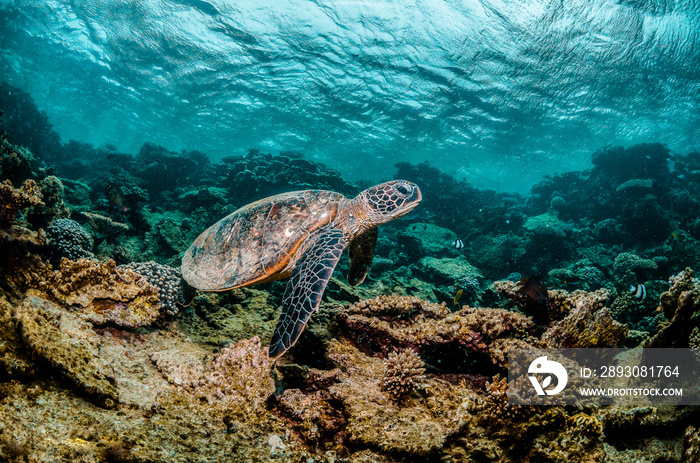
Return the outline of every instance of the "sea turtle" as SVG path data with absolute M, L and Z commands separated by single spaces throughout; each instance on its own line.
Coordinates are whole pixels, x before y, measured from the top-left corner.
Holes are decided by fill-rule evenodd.
M 403 180 L 394 180 L 364 190 L 352 200 L 338 193 L 324 190 L 309 190 L 284 193 L 259 200 L 242 207 L 205 230 L 192 244 L 183 256 L 181 269 L 184 280 L 195 288 L 207 291 L 221 291 L 281 279 L 291 275 L 283 296 L 282 311 L 271 340 L 269 356 L 274 359 L 279 357 L 295 343 L 312 313 L 317 309 L 322 295 L 343 250 L 349 246 L 351 263 L 348 280 L 353 287 L 363 281 L 371 264 L 377 237 L 377 226 L 403 216 L 417 206 L 421 199 L 421 193 L 417 185 Z

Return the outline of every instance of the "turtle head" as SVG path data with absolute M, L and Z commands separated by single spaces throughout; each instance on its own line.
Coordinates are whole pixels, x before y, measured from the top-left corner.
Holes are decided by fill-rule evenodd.
M 363 205 L 366 212 L 372 222 L 377 225 L 383 223 L 389 222 L 406 214 L 416 207 L 422 198 L 420 190 L 418 186 L 411 182 L 403 180 L 395 180 L 374 186 L 360 193 L 356 199 Z

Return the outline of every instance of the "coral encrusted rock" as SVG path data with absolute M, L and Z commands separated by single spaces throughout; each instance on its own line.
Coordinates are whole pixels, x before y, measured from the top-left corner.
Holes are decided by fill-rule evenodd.
M 191 392 L 207 402 L 212 403 L 219 401 L 231 401 L 244 404 L 255 409 L 263 409 L 267 399 L 275 390 L 275 382 L 270 374 L 272 361 L 267 354 L 267 349 L 262 346 L 259 338 L 255 335 L 254 338 L 242 340 L 221 350 L 215 359 L 207 365 L 200 378 L 193 381 L 188 387 Z
M 74 261 L 65 258 L 61 260 L 59 269 L 55 271 L 48 286 L 48 292 L 59 301 L 79 311 L 86 320 L 100 325 L 110 323 L 125 327 L 148 326 L 160 316 L 161 303 L 158 297 L 158 289 L 152 285 L 142 276 L 129 269 L 119 269 L 114 261 L 99 262 L 88 259 L 81 259 Z
M 455 362 L 468 362 L 475 365 L 480 362 L 491 364 L 502 363 L 501 341 L 508 339 L 526 339 L 536 327 L 530 318 L 515 312 L 499 309 L 464 307 L 460 311 L 452 313 L 444 304 L 440 305 L 409 296 L 380 296 L 373 299 L 363 300 L 344 308 L 337 317 L 341 330 L 357 344 L 386 356 L 394 350 L 408 348 L 416 350 L 427 363 L 448 356 Z
M 609 293 L 605 288 L 593 292 L 576 291 L 566 296 L 565 304 L 572 307 L 568 315 L 563 319 L 555 323 L 543 334 L 542 338 L 549 347 L 567 348 L 618 347 L 628 336 L 628 326 L 615 321 L 612 317 L 608 308 L 603 306 L 609 298 Z
M 345 340 L 333 340 L 329 344 L 328 357 L 344 371 L 337 382 L 328 389 L 335 403 L 340 402 L 347 420 L 346 430 L 350 443 L 384 452 L 410 454 L 414 457 L 424 457 L 442 448 L 451 436 L 457 435 L 471 419 L 471 415 L 463 404 L 468 400 L 477 400 L 477 394 L 462 383 L 453 384 L 431 376 L 424 378 L 424 398 L 411 396 L 399 402 L 383 388 L 384 362 L 381 358 L 368 356 Z
M 30 291 L 24 301 L 15 307 L 13 317 L 20 334 L 22 342 L 34 357 L 45 361 L 89 396 L 104 405 L 113 405 L 118 399 L 118 393 L 113 382 L 113 372 L 110 365 L 101 357 L 99 336 L 92 330 L 90 325 L 79 317 L 63 310 L 60 306 L 44 299 L 42 295 Z

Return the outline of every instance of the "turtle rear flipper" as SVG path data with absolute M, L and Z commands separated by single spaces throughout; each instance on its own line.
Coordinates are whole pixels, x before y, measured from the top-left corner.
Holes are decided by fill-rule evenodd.
M 378 237 L 378 230 L 376 227 L 368 230 L 356 237 L 350 242 L 349 249 L 349 253 L 351 264 L 348 276 L 348 281 L 351 286 L 356 286 L 363 282 L 370 269 L 372 262 L 376 244 Z
M 316 311 L 320 302 L 322 295 L 347 242 L 342 231 L 337 229 L 328 229 L 318 236 L 297 263 L 285 290 L 282 306 L 282 312 L 275 328 L 269 349 L 269 358 L 276 359 L 295 344 L 312 313 Z

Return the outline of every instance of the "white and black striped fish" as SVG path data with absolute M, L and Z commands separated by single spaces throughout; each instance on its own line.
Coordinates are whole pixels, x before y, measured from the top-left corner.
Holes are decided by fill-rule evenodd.
M 462 240 L 458 239 L 454 241 L 453 241 L 451 245 L 457 249 L 459 250 L 463 248 L 464 248 L 464 244 Z
M 637 298 L 640 299 L 645 299 L 647 294 L 646 289 L 644 284 L 638 284 L 636 285 L 630 285 L 629 291 Z

